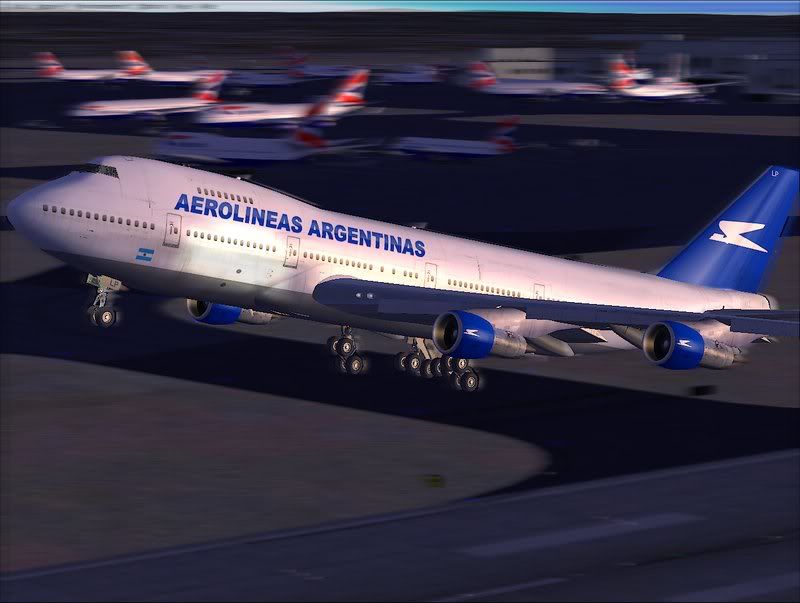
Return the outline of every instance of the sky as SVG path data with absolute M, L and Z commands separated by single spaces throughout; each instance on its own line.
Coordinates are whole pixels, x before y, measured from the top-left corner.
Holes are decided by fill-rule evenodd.
M 555 1 L 533 0 L 434 0 L 430 1 L 398 0 L 307 0 L 303 1 L 271 0 L 162 0 L 139 1 L 109 0 L 82 1 L 53 0 L 3 0 L 0 6 L 4 10 L 88 10 L 163 11 L 199 10 L 306 12 L 384 10 L 447 11 L 506 11 L 539 12 L 662 14 L 679 13 L 708 14 L 756 14 L 775 15 L 800 13 L 800 0 L 653 0 L 649 1 L 633 0 L 573 0 Z

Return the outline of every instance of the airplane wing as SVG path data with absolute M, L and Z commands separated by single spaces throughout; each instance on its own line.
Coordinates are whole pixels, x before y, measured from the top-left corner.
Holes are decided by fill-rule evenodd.
M 314 288 L 313 297 L 319 303 L 352 314 L 401 322 L 428 323 L 432 325 L 437 316 L 447 311 L 503 307 L 520 309 L 531 319 L 550 320 L 595 329 L 608 329 L 612 325 L 624 325 L 644 328 L 656 322 L 667 320 L 686 322 L 714 320 L 730 325 L 732 331 L 774 336 L 800 336 L 800 310 L 714 310 L 703 312 L 691 312 L 522 298 L 454 291 L 444 291 L 431 288 L 375 282 L 342 277 L 323 281 Z

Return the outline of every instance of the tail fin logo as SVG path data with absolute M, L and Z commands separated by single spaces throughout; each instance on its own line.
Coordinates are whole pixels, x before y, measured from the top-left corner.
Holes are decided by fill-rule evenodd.
M 711 240 L 741 247 L 765 253 L 767 253 L 766 249 L 742 235 L 746 233 L 757 231 L 764 228 L 766 224 L 722 220 L 719 223 L 719 228 L 723 233 L 713 233 L 710 237 Z

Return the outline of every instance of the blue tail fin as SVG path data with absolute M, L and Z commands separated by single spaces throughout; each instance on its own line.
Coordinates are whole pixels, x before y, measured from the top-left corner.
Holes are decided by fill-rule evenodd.
M 750 292 L 757 292 L 771 259 L 777 252 L 778 243 L 800 183 L 800 173 L 794 169 L 771 166 L 721 213 L 675 257 L 659 272 L 659 276 L 678 281 L 704 286 Z

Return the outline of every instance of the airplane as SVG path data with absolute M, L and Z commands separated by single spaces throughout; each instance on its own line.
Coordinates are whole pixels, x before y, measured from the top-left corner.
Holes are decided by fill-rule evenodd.
M 174 98 L 123 100 L 93 101 L 81 104 L 69 111 L 68 115 L 72 117 L 87 118 L 114 118 L 136 116 L 163 116 L 169 114 L 201 111 L 207 109 L 218 102 L 218 93 L 226 76 L 226 72 L 221 71 L 212 73 L 204 80 L 197 83 L 194 90 L 190 96 Z
M 203 70 L 181 71 L 155 71 L 150 66 L 136 50 L 118 51 L 117 57 L 121 67 L 121 78 L 167 84 L 198 83 L 207 79 L 214 71 L 209 69 Z
M 388 71 L 381 73 L 378 77 L 378 82 L 384 84 L 408 84 L 431 83 L 439 82 L 443 79 L 437 67 L 430 65 L 407 65 Z
M 621 57 L 613 57 L 609 62 L 609 87 L 613 95 L 623 98 L 631 98 L 645 100 L 701 100 L 705 98 L 700 86 L 680 80 L 674 76 L 655 78 L 652 82 L 644 83 L 639 83 L 625 60 Z M 716 87 L 716 85 L 709 85 L 708 87 Z
M 470 64 L 467 69 L 467 86 L 477 91 L 484 93 L 503 95 L 518 95 L 549 98 L 558 97 L 580 97 L 606 95 L 608 91 L 604 86 L 592 83 L 551 80 L 498 79 L 489 65 L 479 60 Z
M 296 103 L 284 104 L 262 103 L 224 103 L 200 114 L 195 119 L 196 123 L 219 126 L 248 124 L 264 122 L 294 123 L 304 118 L 315 103 Z M 369 70 L 361 69 L 350 74 L 342 83 L 338 84 L 331 95 L 332 99 L 326 106 L 325 111 L 319 117 L 323 122 L 327 118 L 334 118 L 354 111 L 364 106 L 364 93 L 369 77 Z
M 69 81 L 103 81 L 116 79 L 121 76 L 119 70 L 113 69 L 88 70 L 84 69 L 65 69 L 61 63 L 52 52 L 42 52 L 33 55 L 38 67 L 38 75 L 45 78 Z
M 387 151 L 391 153 L 412 155 L 431 156 L 442 155 L 452 157 L 480 157 L 504 155 L 513 152 L 515 148 L 514 141 L 509 135 L 518 127 L 519 117 L 515 116 L 501 121 L 493 128 L 485 140 L 468 140 L 416 137 L 402 137 L 390 143 L 387 147 Z
M 308 64 L 308 55 L 300 55 L 292 48 L 288 48 L 281 51 L 284 56 L 283 62 L 290 76 L 301 78 L 338 78 L 345 77 L 355 70 L 353 66 L 333 65 L 324 65 Z
M 325 110 L 323 102 L 314 107 L 304 121 L 284 138 L 257 138 L 229 137 L 213 134 L 189 132 L 176 132 L 170 133 L 161 139 L 156 146 L 155 156 L 191 165 L 210 164 L 224 168 L 229 166 L 235 168 L 254 166 L 276 162 L 297 160 L 324 154 L 334 154 L 361 149 L 371 146 L 368 142 L 357 139 L 326 140 L 315 122 L 316 116 Z
M 396 368 L 427 378 L 442 375 L 454 389 L 470 392 L 480 388 L 481 376 L 471 362 L 492 356 L 518 361 L 538 355 L 570 357 L 585 350 L 639 349 L 654 366 L 669 369 L 727 369 L 744 360 L 751 344 L 777 336 L 800 336 L 799 310 L 777 310 L 777 301 L 760 291 L 800 185 L 800 171 L 778 166 L 769 167 L 656 274 L 588 264 L 324 210 L 294 196 L 256 183 L 150 159 L 105 155 L 53 181 L 35 187 L 10 201 L 6 214 L 14 229 L 43 251 L 90 275 L 86 281 L 97 289 L 95 300 L 87 311 L 94 324 L 107 328 L 117 323 L 117 302 L 126 289 L 186 299 L 189 317 L 206 325 L 268 324 L 278 317 L 291 317 L 341 326 L 341 335 L 326 340 L 339 372 L 357 375 L 365 370 L 352 329 L 362 329 L 409 339 L 411 350 L 396 355 Z

